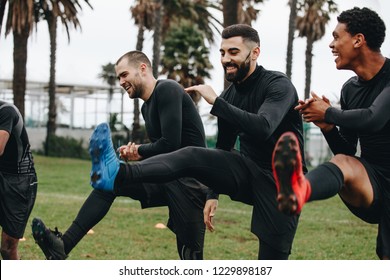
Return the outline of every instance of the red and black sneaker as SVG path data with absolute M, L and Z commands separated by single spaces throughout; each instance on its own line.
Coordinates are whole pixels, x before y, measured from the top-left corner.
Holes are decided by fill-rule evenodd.
M 278 196 L 277 194 L 278 207 L 280 211 L 290 215 L 296 215 L 300 213 L 303 206 L 310 196 L 311 192 L 311 187 L 309 181 L 304 177 L 302 166 L 302 157 L 300 151 L 299 143 L 294 133 L 290 132 L 283 133 L 275 145 L 272 161 L 273 174 L 276 184 Z

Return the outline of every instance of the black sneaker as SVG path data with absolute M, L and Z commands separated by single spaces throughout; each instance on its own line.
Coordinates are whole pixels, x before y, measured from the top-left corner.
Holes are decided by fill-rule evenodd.
M 59 232 L 56 226 L 55 231 L 53 231 L 46 227 L 42 220 L 38 218 L 34 218 L 32 222 L 32 233 L 36 243 L 37 243 L 45 255 L 47 260 L 63 260 L 67 258 L 64 249 L 64 244 L 62 238 L 62 233 Z

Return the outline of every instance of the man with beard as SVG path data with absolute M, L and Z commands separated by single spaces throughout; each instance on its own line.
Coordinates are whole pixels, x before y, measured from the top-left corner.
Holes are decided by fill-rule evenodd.
M 117 193 L 125 190 L 140 182 L 163 182 L 186 176 L 195 178 L 218 193 L 228 195 L 231 199 L 253 205 L 252 225 L 251 230 L 259 239 L 259 259 L 288 259 L 298 222 L 298 216 L 291 217 L 277 211 L 275 182 L 272 175 L 271 158 L 276 141 L 285 131 L 292 131 L 298 136 L 300 149 L 303 149 L 303 127 L 300 115 L 294 108 L 298 103 L 298 97 L 295 89 L 290 80 L 282 73 L 267 70 L 256 63 L 260 53 L 260 41 L 257 31 L 248 25 L 238 24 L 223 29 L 220 52 L 222 66 L 224 67 L 226 79 L 233 83 L 218 97 L 210 86 L 200 85 L 187 88 L 187 92 L 199 92 L 208 103 L 212 105 L 211 113 L 218 118 L 218 133 L 216 149 L 204 149 L 196 147 L 187 147 L 168 154 L 155 156 L 133 164 L 120 164 L 120 169 L 115 158 L 115 152 L 111 147 L 109 130 L 95 130 L 90 140 L 90 149 L 95 151 L 92 161 L 91 184 L 95 189 Z M 237 137 L 239 141 L 239 151 L 234 149 Z M 302 160 L 302 167 L 306 172 L 304 160 Z M 106 158 L 113 158 L 112 162 Z M 132 153 L 133 147 L 128 151 Z
M 56 232 L 50 231 L 39 218 L 34 218 L 32 226 L 33 236 L 44 253 L 47 259 L 64 259 L 89 230 L 104 218 L 117 196 L 126 196 L 140 201 L 142 208 L 147 208 L 161 206 L 169 206 L 169 216 L 168 227 L 176 234 L 177 248 L 180 259 L 203 259 L 203 252 L 205 225 L 213 231 L 212 218 L 217 206 L 217 196 L 208 188 L 192 178 L 181 178 L 170 182 L 156 184 L 148 183 L 133 184 L 130 188 L 125 188 L 115 194 L 94 189 L 79 212 L 75 220 L 63 236 Z M 150 61 L 145 54 L 139 51 L 130 51 L 119 58 L 115 66 L 115 70 L 121 86 L 125 89 L 130 98 L 139 98 L 143 100 L 142 111 L 148 136 L 152 143 L 140 144 L 130 143 L 119 148 L 121 158 L 127 161 L 139 161 L 156 155 L 170 152 L 186 146 L 195 146 L 204 149 L 206 145 L 205 133 L 201 119 L 191 98 L 177 82 L 167 79 L 156 80 L 153 75 Z M 119 163 L 115 153 L 113 153 L 114 167 L 119 167 Z M 108 125 L 104 123 L 95 128 L 109 130 Z M 90 150 L 93 159 L 96 151 Z

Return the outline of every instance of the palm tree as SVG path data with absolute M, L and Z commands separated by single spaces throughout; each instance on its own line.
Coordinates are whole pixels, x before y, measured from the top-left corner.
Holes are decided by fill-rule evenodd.
M 34 0 L 13 0 L 9 2 L 5 33 L 6 37 L 12 30 L 14 43 L 13 60 L 14 65 L 13 74 L 13 100 L 14 104 L 19 110 L 23 118 L 25 113 L 25 104 L 26 76 L 27 52 L 29 35 L 30 35 L 36 22 L 34 15 Z
M 164 42 L 164 55 L 162 61 L 163 68 L 162 73 L 167 75 L 169 79 L 175 80 L 185 87 L 188 87 L 197 84 L 204 84 L 204 78 L 210 78 L 209 70 L 213 68 L 208 58 L 209 56 L 209 48 L 205 45 L 203 32 L 199 29 L 197 25 L 189 21 L 185 21 L 183 20 L 177 25 L 172 26 L 169 31 Z M 196 95 L 191 96 L 196 104 L 200 100 L 200 96 Z
M 57 113 L 55 96 L 56 94 L 56 83 L 55 79 L 56 75 L 56 61 L 57 39 L 57 29 L 58 19 L 60 19 L 67 32 L 68 42 L 70 41 L 69 24 L 72 24 L 76 29 L 81 27 L 80 23 L 77 16 L 79 11 L 83 9 L 78 0 L 39 0 L 35 2 L 35 17 L 38 22 L 41 18 L 48 23 L 48 27 L 50 39 L 50 73 L 48 89 L 49 97 L 49 104 L 47 128 L 47 132 L 45 144 L 45 154 L 48 155 L 49 151 L 50 140 L 55 133 L 56 129 L 56 121 Z M 88 0 L 84 0 L 87 5 L 92 8 Z
M 205 0 L 177 0 L 173 1 L 169 0 L 155 0 L 155 15 L 154 34 L 153 57 L 153 73 L 155 77 L 158 77 L 158 68 L 160 64 L 161 48 L 161 42 L 165 40 L 166 35 L 172 23 L 180 19 L 185 19 L 198 24 L 199 28 L 204 34 L 206 39 L 210 42 L 214 41 L 213 29 L 217 30 L 218 32 L 220 23 L 208 10 L 208 8 L 220 10 L 218 3 L 216 6 L 215 1 Z
M 111 63 L 107 63 L 107 64 L 101 66 L 101 71 L 98 75 L 98 78 L 102 79 L 109 87 L 108 101 L 107 106 L 109 114 L 109 119 L 112 119 L 112 114 L 111 116 L 110 112 L 112 97 L 114 92 L 114 88 L 117 82 L 115 68 L 115 64 Z M 116 115 L 115 118 L 117 117 Z
M 299 0 L 289 0 L 290 12 L 289 20 L 288 43 L 287 47 L 286 66 L 286 74 L 291 80 L 292 72 L 293 50 L 294 32 L 295 34 L 296 27 L 297 7 L 297 1 Z
M 156 79 L 158 76 L 158 68 L 160 64 L 161 50 L 162 30 L 162 26 L 163 6 L 164 0 L 155 0 L 155 16 L 153 40 L 153 57 L 152 64 L 153 74 Z
M 337 12 L 337 5 L 334 1 L 330 0 L 304 0 L 300 5 L 298 9 L 297 24 L 297 28 L 299 32 L 298 37 L 306 37 L 306 52 L 305 69 L 306 73 L 305 80 L 305 90 L 304 95 L 305 99 L 309 97 L 311 83 L 312 61 L 313 54 L 312 53 L 314 43 L 323 37 L 325 33 L 325 29 L 326 25 L 330 19 L 330 14 Z M 324 7 L 327 5 L 327 8 Z
M 111 63 L 107 63 L 107 64 L 101 66 L 101 71 L 98 75 L 98 77 L 108 84 L 109 88 L 109 100 L 111 101 L 113 93 L 114 88 L 117 82 L 115 68 L 115 64 Z
M 138 26 L 138 33 L 137 37 L 136 50 L 141 51 L 143 50 L 144 34 L 145 29 L 150 31 L 153 27 L 154 23 L 154 14 L 156 6 L 154 0 L 138 0 L 134 6 L 130 8 L 131 13 L 136 25 Z M 134 108 L 133 113 L 133 120 L 131 137 L 132 141 L 139 144 L 141 140 L 140 110 L 139 99 L 135 98 L 133 101 Z
M 226 27 L 235 24 L 240 23 L 244 23 L 249 25 L 257 19 L 258 14 L 260 10 L 255 8 L 255 5 L 259 3 L 263 3 L 263 0 L 222 0 L 223 18 L 224 19 L 223 26 Z
M 214 31 L 218 32 L 222 24 L 213 15 L 208 9 L 220 10 L 220 6 L 214 4 L 210 1 L 206 0 L 197 0 L 195 1 L 183 0 L 171 1 L 168 5 L 164 7 L 164 17 L 162 29 L 162 36 L 164 44 L 162 64 L 163 68 L 162 72 L 167 74 L 169 78 L 175 79 L 185 87 L 195 84 L 204 83 L 204 78 L 209 77 L 208 70 L 212 68 L 208 58 L 203 55 L 209 53 L 206 49 L 204 38 L 211 44 L 214 42 Z M 199 102 L 200 96 L 197 94 L 191 96 L 195 103 Z M 200 70 L 200 65 L 203 65 L 204 71 Z M 175 42 L 177 45 L 176 49 L 174 46 Z M 192 37 L 190 32 L 194 32 Z M 183 40 L 188 42 L 180 42 Z

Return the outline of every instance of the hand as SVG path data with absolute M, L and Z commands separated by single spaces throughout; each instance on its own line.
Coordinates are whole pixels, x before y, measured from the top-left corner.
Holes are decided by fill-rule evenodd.
M 211 86 L 207 85 L 197 85 L 186 88 L 185 89 L 185 90 L 187 93 L 192 92 L 196 92 L 200 94 L 210 105 L 213 105 L 215 101 L 216 98 L 218 97 L 214 90 L 213 90 Z
M 298 107 L 299 112 L 302 114 L 304 121 L 309 122 L 318 123 L 325 122 L 325 114 L 326 110 L 330 107 L 330 104 L 329 99 L 325 98 L 325 99 L 321 98 L 318 96 L 313 92 L 311 93 L 312 97 L 313 98 L 311 98 L 303 104 L 300 103 L 296 108 Z
M 138 145 L 132 142 L 130 142 L 126 145 L 124 145 L 118 148 L 118 151 L 120 155 L 120 159 L 121 158 L 126 161 L 137 161 L 142 159 L 142 155 L 141 157 L 138 152 L 138 147 L 141 145 Z
M 299 105 L 297 105 L 294 109 L 300 112 L 302 112 L 300 111 L 306 108 L 310 105 L 310 103 L 314 102 L 316 100 L 313 98 L 309 98 L 304 100 L 300 100 L 298 101 Z
M 214 216 L 218 206 L 218 200 L 216 199 L 210 199 L 206 201 L 203 213 L 204 213 L 204 222 L 207 228 L 210 232 L 213 232 L 215 228 L 214 227 L 213 222 L 212 220 Z

